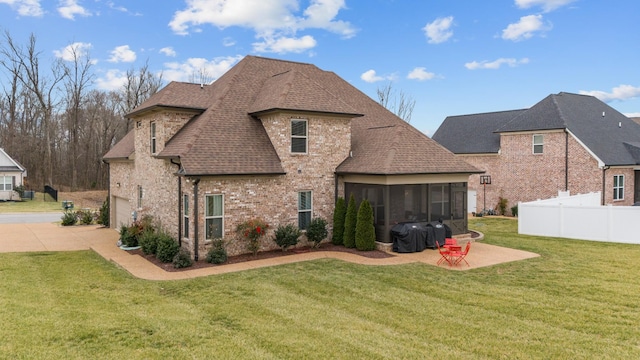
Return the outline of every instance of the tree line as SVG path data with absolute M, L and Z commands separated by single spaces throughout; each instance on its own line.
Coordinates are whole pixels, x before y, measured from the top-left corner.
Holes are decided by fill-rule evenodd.
M 45 184 L 66 191 L 107 189 L 108 183 L 108 169 L 101 157 L 130 130 L 131 126 L 124 116 L 160 89 L 163 84 L 162 75 L 151 74 L 147 64 L 138 69 L 133 68 L 127 71 L 125 84 L 116 91 L 103 91 L 95 88 L 94 62 L 88 53 L 70 45 L 64 57 L 58 57 L 49 64 L 37 48 L 36 37 L 32 34 L 26 44 L 17 44 L 7 30 L 0 41 L 0 82 L 2 86 L 0 97 L 0 147 L 27 169 L 27 189 L 40 190 Z

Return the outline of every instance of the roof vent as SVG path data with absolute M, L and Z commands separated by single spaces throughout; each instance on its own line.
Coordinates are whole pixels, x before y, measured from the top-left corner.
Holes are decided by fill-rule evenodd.
M 621 125 L 622 125 L 620 121 L 618 124 L 619 129 L 620 127 L 621 129 Z
M 605 117 L 605 113 L 604 110 L 602 113 L 602 117 Z

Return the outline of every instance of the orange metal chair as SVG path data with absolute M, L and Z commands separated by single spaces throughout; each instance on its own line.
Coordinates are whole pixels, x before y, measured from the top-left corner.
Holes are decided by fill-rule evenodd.
M 463 261 L 469 266 L 470 266 L 468 262 L 467 262 L 465 258 L 467 255 L 470 249 L 471 242 L 469 240 L 466 245 L 464 251 L 460 252 L 455 256 L 455 261 L 452 263 L 455 265 L 459 264 L 462 260 Z

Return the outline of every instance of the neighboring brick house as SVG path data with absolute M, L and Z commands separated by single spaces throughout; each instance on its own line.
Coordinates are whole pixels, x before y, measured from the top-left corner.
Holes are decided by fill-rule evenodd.
M 13 200 L 20 200 L 20 195 L 15 190 L 16 187 L 23 185 L 24 179 L 27 175 L 26 169 L 22 165 L 12 158 L 0 147 L 0 201 Z
M 481 212 L 485 204 L 484 192 L 486 191 L 486 209 L 495 209 L 501 197 L 508 200 L 508 208 L 518 203 L 558 196 L 558 191 L 568 191 L 572 194 L 602 192 L 602 204 L 630 205 L 640 200 L 640 125 L 594 97 L 563 92 L 550 95 L 528 109 L 447 117 L 432 138 L 472 165 L 487 172 L 481 176 L 491 176 L 491 185 L 480 185 L 480 175 L 470 176 L 469 191 L 471 196 L 477 192 L 476 211 Z
M 110 175 L 111 223 L 115 228 L 130 222 L 132 211 L 139 217 L 150 214 L 198 259 L 214 238 L 232 239 L 238 223 L 260 216 L 273 228 L 278 225 L 295 224 L 304 229 L 311 218 L 324 217 L 331 225 L 336 196 L 348 197 L 352 192 L 359 201 L 365 197 L 373 203 L 376 220 L 376 235 L 379 241 L 390 242 L 389 230 L 397 221 L 430 221 L 442 218 L 460 232 L 466 232 L 466 188 L 469 175 L 478 171 L 381 106 L 336 75 L 307 64 L 248 56 L 210 85 L 172 82 L 130 113 L 133 129 L 104 156 Z M 231 254 L 246 252 L 246 244 L 232 240 L 226 249 Z M 277 247 L 269 235 L 262 242 L 262 250 Z M 423 214 L 419 220 L 414 214 Z

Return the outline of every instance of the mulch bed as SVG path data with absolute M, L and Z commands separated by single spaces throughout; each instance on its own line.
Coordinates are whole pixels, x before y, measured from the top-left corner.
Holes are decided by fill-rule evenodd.
M 281 250 L 275 250 L 259 252 L 255 257 L 253 254 L 245 254 L 228 257 L 226 262 L 218 265 L 209 263 L 205 260 L 206 254 L 200 254 L 200 259 L 190 267 L 178 269 L 174 268 L 172 263 L 162 263 L 153 255 L 145 255 L 140 249 L 127 251 L 130 255 L 139 255 L 160 268 L 168 272 L 175 272 L 192 270 L 202 268 L 218 266 L 256 260 L 278 257 L 294 255 L 301 252 L 311 252 L 334 251 L 350 253 L 368 258 L 384 258 L 393 257 L 394 255 L 380 250 L 366 251 L 360 251 L 356 249 L 330 244 L 332 243 L 322 243 L 319 248 L 312 249 L 308 247 L 304 247 L 291 249 L 285 252 Z

